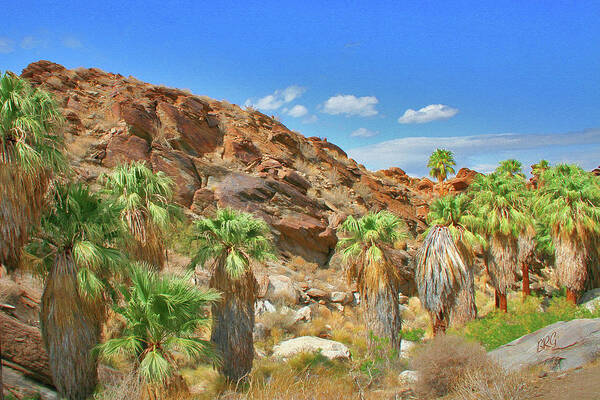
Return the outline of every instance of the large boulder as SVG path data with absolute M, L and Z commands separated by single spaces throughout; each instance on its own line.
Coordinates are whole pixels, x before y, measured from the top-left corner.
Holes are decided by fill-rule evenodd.
M 595 360 L 600 356 L 600 318 L 596 319 L 579 319 L 566 322 L 558 322 L 515 340 L 490 352 L 490 356 L 501 364 L 506 370 L 518 370 L 525 367 L 540 365 L 545 365 L 554 371 L 567 370 L 578 367 Z
M 292 279 L 284 275 L 272 275 L 268 277 L 268 285 L 265 297 L 266 298 L 273 301 L 282 301 L 288 304 L 295 304 L 299 302 L 300 294 L 296 288 Z
M 273 357 L 275 358 L 288 359 L 296 354 L 306 352 L 310 353 L 315 352 L 319 352 L 330 360 L 337 359 L 348 360 L 351 356 L 348 347 L 341 343 L 335 341 L 312 336 L 303 336 L 284 341 L 277 345 L 273 349 Z
M 579 303 L 591 312 L 595 312 L 596 310 L 600 309 L 600 288 L 596 288 L 588 291 L 583 294 L 580 299 Z

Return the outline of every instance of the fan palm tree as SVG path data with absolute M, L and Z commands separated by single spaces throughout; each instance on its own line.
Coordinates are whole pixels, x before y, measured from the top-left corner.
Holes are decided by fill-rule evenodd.
M 446 324 L 450 316 L 453 323 L 461 324 L 477 317 L 477 308 L 475 302 L 473 259 L 475 248 L 484 244 L 485 240 L 477 233 L 470 230 L 475 217 L 467 211 L 470 200 L 468 196 L 462 194 L 457 196 L 445 196 L 432 202 L 427 219 L 430 228 L 423 234 L 426 238 L 417 256 L 417 261 L 416 279 L 419 290 L 434 318 L 434 332 L 445 330 Z M 448 245 L 448 248 L 442 248 L 441 245 Z
M 559 283 L 567 289 L 567 297 L 571 302 L 576 303 L 578 294 L 583 288 L 589 273 L 589 256 L 600 232 L 600 186 L 598 178 L 574 165 L 560 164 L 544 172 L 542 176 L 544 184 L 539 190 L 535 206 L 536 213 L 550 229 L 553 245 L 555 249 L 555 266 Z
M 469 192 L 473 199 L 470 204 L 471 210 L 478 218 L 473 220 L 478 223 L 474 227 L 481 235 L 486 237 L 488 247 L 485 254 L 487 270 L 499 301 L 499 306 L 503 311 L 507 312 L 507 304 L 506 300 L 507 290 L 514 281 L 518 262 L 518 251 L 517 238 L 530 223 L 531 216 L 526 213 L 526 200 L 525 196 L 526 186 L 523 178 L 506 174 L 493 173 L 487 176 L 483 175 L 477 177 L 469 188 Z
M 54 208 L 41 219 L 41 228 L 27 248 L 34 264 L 45 277 L 45 284 L 41 302 L 40 318 L 42 335 L 48 353 L 50 369 L 54 383 L 60 395 L 70 400 L 83 400 L 93 393 L 97 380 L 97 359 L 90 352 L 99 342 L 106 298 L 111 291 L 110 280 L 118 271 L 122 261 L 121 254 L 111 246 L 119 236 L 119 223 L 118 210 L 100 199 L 97 195 L 90 193 L 88 188 L 79 184 L 57 185 L 54 194 Z
M 255 218 L 251 214 L 227 208 L 218 210 L 213 218 L 205 218 L 195 221 L 191 238 L 194 247 L 191 268 L 199 264 L 212 271 L 209 286 L 222 294 L 222 300 L 212 306 L 213 321 L 211 339 L 223 360 L 219 370 L 230 382 L 237 382 L 246 378 L 251 369 L 254 356 L 253 331 L 255 318 L 254 309 L 258 286 L 252 267 L 252 262 L 261 262 L 276 258 L 269 237 L 269 228 L 263 220 Z
M 118 165 L 110 174 L 102 176 L 105 191 L 121 210 L 121 219 L 135 240 L 127 242 L 127 248 L 134 259 L 145 261 L 157 269 L 162 269 L 165 261 L 165 234 L 178 210 L 171 202 L 173 195 L 173 181 L 161 171 L 155 173 L 142 162 L 133 162 L 131 163 Z
M 515 159 L 509 159 L 507 160 L 501 161 L 499 167 L 495 170 L 499 174 L 507 174 L 511 176 L 515 176 L 526 177 L 522 171 L 522 163 Z
M 442 149 L 437 148 L 431 155 L 428 162 L 427 167 L 430 168 L 430 176 L 436 179 L 441 183 L 446 180 L 447 176 L 455 173 L 453 166 L 457 165 L 454 159 L 454 154 L 450 150 Z
M 544 172 L 545 171 L 550 168 L 550 165 L 548 161 L 544 159 L 542 159 L 536 164 L 532 165 L 532 174 L 535 178 L 535 181 L 536 187 L 540 186 L 540 180 Z
M 182 354 L 187 360 L 214 359 L 214 355 L 210 341 L 199 338 L 198 334 L 209 326 L 208 306 L 216 302 L 220 296 L 216 291 L 196 289 L 189 276 L 159 275 L 141 265 L 133 265 L 130 275 L 131 287 L 122 290 L 125 302 L 124 307 L 115 307 L 115 311 L 124 317 L 126 324 L 120 337 L 108 340 L 97 348 L 100 355 L 104 358 L 110 360 L 125 358 L 132 361 L 134 370 L 143 382 L 142 397 L 157 400 L 168 397 L 169 393 L 181 388 L 176 386 L 184 381 L 177 372 L 176 354 Z
M 381 211 L 377 213 L 370 213 L 359 219 L 349 216 L 340 227 L 338 231 L 346 235 L 338 242 L 338 247 L 346 264 L 346 273 L 348 281 L 356 283 L 361 297 L 361 303 L 365 309 L 369 348 L 373 351 L 378 344 L 380 337 L 389 342 L 390 348 L 396 351 L 400 350 L 401 340 L 399 336 L 402 320 L 398 302 L 398 292 L 401 279 L 398 269 L 390 261 L 389 250 L 397 240 L 407 236 L 405 224 L 401 219 L 386 211 Z
M 63 120 L 57 105 L 48 93 L 40 89 L 34 89 L 27 81 L 7 72 L 0 79 L 0 238 L 0 264 L 4 264 L 9 270 L 17 267 L 23 245 L 27 242 L 29 228 L 39 221 L 43 209 L 46 190 L 54 173 L 66 170 L 67 162 L 61 152 L 63 148 L 62 138 L 59 134 L 59 128 Z

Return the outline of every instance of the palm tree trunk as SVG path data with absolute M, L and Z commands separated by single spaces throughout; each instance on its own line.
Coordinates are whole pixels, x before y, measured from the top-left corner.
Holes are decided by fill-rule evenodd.
M 61 396 L 69 400 L 84 400 L 92 395 L 97 384 L 97 359 L 92 353 L 92 349 L 99 343 L 101 328 L 101 315 L 99 307 L 82 298 L 79 291 L 75 264 L 71 253 L 57 254 L 54 266 L 48 275 L 42 297 L 40 315 L 41 330 L 48 356 L 50 369 L 55 387 Z
M 500 308 L 500 300 L 499 293 L 497 289 L 496 288 L 494 292 L 495 304 L 495 308 L 498 309 Z
M 456 304 L 451 311 L 450 316 L 450 321 L 452 326 L 462 325 L 476 318 L 477 318 L 477 308 L 475 298 L 474 278 L 472 269 L 468 268 L 466 281 L 466 285 L 461 288 L 457 296 Z
M 387 285 L 376 292 L 367 294 L 364 299 L 366 320 L 367 324 L 367 339 L 369 351 L 373 352 L 384 343 L 388 344 L 389 350 L 395 352 L 399 355 L 401 347 L 401 338 L 399 334 L 402 327 L 402 320 L 399 307 L 398 292 Z
M 498 297 L 499 299 L 499 307 L 502 312 L 507 313 L 507 298 L 506 294 L 499 293 Z
M 566 292 L 566 297 L 568 301 L 575 305 L 577 304 L 578 296 L 577 292 L 573 291 L 574 290 L 567 289 Z
M 588 275 L 588 264 L 587 260 L 589 252 L 588 249 L 589 243 L 578 238 L 556 236 L 552 238 L 555 245 L 555 257 L 556 273 L 559 284 L 567 288 L 567 298 L 571 303 L 576 304 L 577 300 L 577 294 L 584 288 Z
M 529 272 L 529 266 L 525 263 L 523 263 L 521 267 L 522 271 L 522 290 L 523 300 L 524 302 L 526 298 L 531 295 L 530 285 Z
M 433 335 L 436 336 L 440 334 L 445 334 L 447 328 L 447 324 L 445 319 L 442 313 L 440 313 L 433 316 Z
M 0 331 L 0 400 L 4 400 L 3 388 L 2 373 L 2 353 L 1 346 L 2 336 Z
M 246 379 L 251 370 L 254 356 L 253 331 L 255 321 L 254 306 L 258 285 L 251 270 L 237 280 L 232 280 L 219 264 L 210 280 L 210 287 L 216 289 L 222 293 L 222 299 L 211 307 L 213 320 L 211 339 L 222 359 L 222 363 L 219 367 L 219 371 L 232 383 L 240 383 Z

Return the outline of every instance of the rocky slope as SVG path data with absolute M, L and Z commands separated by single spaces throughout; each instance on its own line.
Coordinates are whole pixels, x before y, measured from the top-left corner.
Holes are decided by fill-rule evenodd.
M 68 120 L 65 129 L 68 153 L 74 167 L 81 179 L 92 183 L 99 174 L 123 161 L 142 160 L 173 178 L 177 185 L 176 201 L 193 213 L 200 214 L 209 212 L 217 206 L 229 206 L 254 212 L 264 218 L 273 229 L 278 247 L 284 256 L 298 255 L 308 261 L 324 265 L 330 258 L 337 241 L 335 228 L 347 213 L 360 214 L 373 209 L 387 209 L 401 216 L 415 232 L 423 228 L 423 217 L 434 186 L 428 181 L 409 178 L 399 167 L 373 173 L 347 156 L 337 145 L 316 137 L 307 138 L 289 129 L 274 119 L 252 109 L 243 109 L 230 103 L 193 95 L 185 91 L 144 83 L 134 78 L 105 72 L 94 68 L 69 70 L 48 61 L 38 61 L 23 69 L 22 76 L 54 94 Z M 464 177 L 459 174 L 459 188 Z

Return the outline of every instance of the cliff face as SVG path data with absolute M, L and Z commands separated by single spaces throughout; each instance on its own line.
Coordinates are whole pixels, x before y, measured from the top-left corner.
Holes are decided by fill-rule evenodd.
M 363 214 L 369 210 L 386 209 L 403 217 L 414 232 L 423 229 L 423 216 L 430 193 L 416 189 L 420 180 L 408 177 L 399 167 L 373 173 L 351 159 L 336 145 L 315 137 L 307 138 L 286 128 L 283 124 L 257 111 L 191 94 L 185 91 L 145 83 L 133 78 L 105 72 L 94 68 L 68 70 L 57 64 L 45 61 L 30 64 L 22 73 L 23 77 L 53 93 L 63 110 L 67 120 L 65 131 L 68 153 L 74 168 L 81 179 L 93 184 L 98 175 L 123 161 L 141 160 L 172 177 L 176 184 L 176 201 L 194 214 L 208 214 L 217 207 L 230 206 L 256 213 L 265 219 L 272 228 L 282 255 L 298 255 L 309 261 L 323 265 L 327 263 L 337 242 L 335 230 L 346 214 Z

